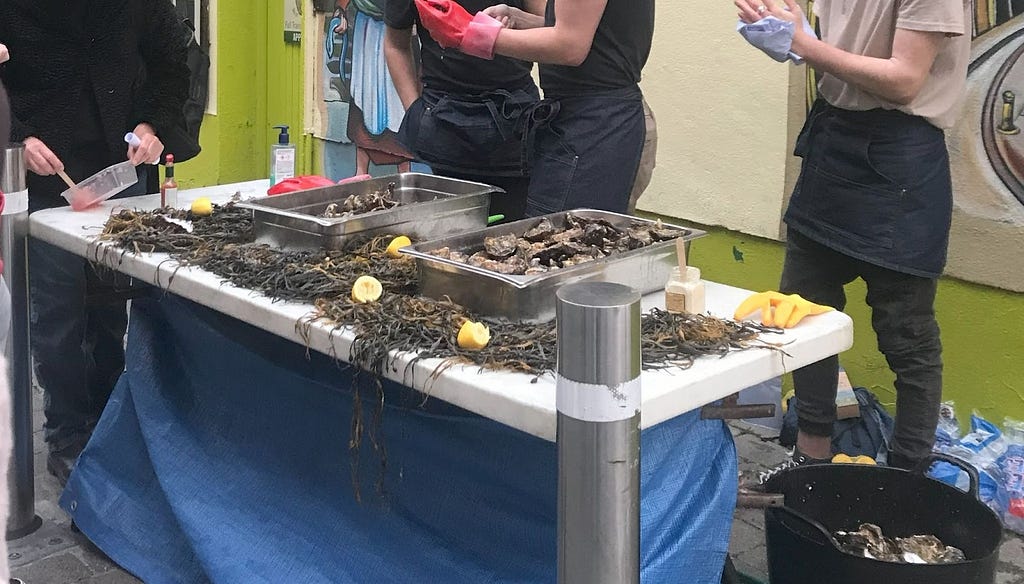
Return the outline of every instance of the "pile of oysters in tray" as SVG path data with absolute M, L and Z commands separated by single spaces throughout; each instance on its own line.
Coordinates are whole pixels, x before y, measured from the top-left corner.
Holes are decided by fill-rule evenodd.
M 536 225 L 520 235 L 515 233 L 484 238 L 483 249 L 475 252 L 454 250 L 446 247 L 431 251 L 431 255 L 471 265 L 506 275 L 531 275 L 590 262 L 615 254 L 648 246 L 656 242 L 672 240 L 685 235 L 685 231 L 665 227 L 660 221 L 650 222 L 635 221 L 624 230 L 603 219 L 590 219 L 567 212 L 565 216 L 565 228 L 557 228 L 547 217 L 539 219 Z

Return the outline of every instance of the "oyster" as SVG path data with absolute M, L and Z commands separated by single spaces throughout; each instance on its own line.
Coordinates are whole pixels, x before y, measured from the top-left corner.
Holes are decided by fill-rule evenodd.
M 537 242 L 545 240 L 552 236 L 557 230 L 548 218 L 542 218 L 536 226 L 526 231 L 523 238 L 531 242 Z
M 940 564 L 960 562 L 966 560 L 963 551 L 953 546 L 946 546 L 935 535 L 915 535 L 907 537 L 889 537 L 884 535 L 880 527 L 869 523 L 860 524 L 858 531 L 837 531 L 832 535 L 841 550 L 856 556 L 870 558 L 888 562 L 926 564 Z
M 518 246 L 518 238 L 514 233 L 496 237 L 488 237 L 484 239 L 484 248 L 488 255 L 495 259 L 504 259 L 516 254 Z

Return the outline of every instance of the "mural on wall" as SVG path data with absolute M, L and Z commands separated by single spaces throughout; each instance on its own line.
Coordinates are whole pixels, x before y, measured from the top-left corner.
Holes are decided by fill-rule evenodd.
M 383 13 L 386 0 L 335 0 L 333 12 L 324 12 L 322 30 L 318 30 L 322 48 L 315 97 L 319 114 L 314 134 L 325 141 L 323 166 L 325 175 L 334 179 L 369 173 L 376 167 L 384 167 L 385 172 L 410 171 L 410 156 L 398 142 L 396 133 L 400 126 L 404 111 L 388 71 L 383 52 L 384 30 Z
M 1024 291 L 1024 256 L 1018 252 L 1024 236 L 1024 0 L 969 0 L 973 16 L 972 29 L 972 57 L 968 72 L 968 84 L 962 116 L 955 127 L 947 131 L 953 175 L 955 203 L 947 274 L 958 278 L 1020 292 Z M 807 107 L 814 101 L 816 80 L 813 71 L 808 69 L 806 93 Z M 808 14 L 812 16 L 813 0 L 808 5 Z

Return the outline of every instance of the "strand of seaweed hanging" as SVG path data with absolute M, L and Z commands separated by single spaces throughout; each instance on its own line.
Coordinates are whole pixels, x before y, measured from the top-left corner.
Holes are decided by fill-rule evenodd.
M 153 211 L 123 209 L 112 214 L 99 238 L 119 249 L 97 248 L 95 259 L 111 262 L 110 254 L 164 252 L 182 266 L 199 266 L 236 286 L 259 292 L 272 299 L 312 303 L 316 310 L 298 326 L 305 335 L 315 321 L 353 329 L 355 338 L 348 361 L 378 375 L 395 366 L 395 352 L 413 353 L 416 359 L 443 358 L 441 369 L 458 364 L 473 364 L 485 369 L 501 369 L 540 375 L 552 371 L 556 364 L 556 339 L 554 322 L 532 324 L 514 323 L 477 316 L 447 299 L 437 300 L 416 296 L 418 285 L 415 261 L 410 257 L 391 258 L 384 252 L 393 236 L 384 235 L 353 242 L 345 249 L 334 251 L 285 251 L 254 242 L 251 212 L 230 203 L 216 207 L 209 217 L 196 217 L 189 211 L 164 208 Z M 761 333 L 779 331 L 753 322 L 726 320 L 707 315 L 680 314 L 654 309 L 643 315 L 641 328 L 644 369 L 687 368 L 699 357 L 752 348 L 780 349 L 779 345 L 762 340 Z M 491 342 L 479 351 L 460 349 L 456 339 L 460 325 L 468 319 L 486 322 L 491 330 Z M 349 297 L 354 280 L 363 275 L 371 275 L 380 280 L 386 292 L 377 303 L 357 303 Z

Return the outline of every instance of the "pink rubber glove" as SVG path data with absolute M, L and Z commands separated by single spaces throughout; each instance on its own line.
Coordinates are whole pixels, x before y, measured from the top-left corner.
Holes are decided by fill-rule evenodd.
M 493 59 L 494 46 L 498 35 L 503 27 L 499 21 L 481 11 L 471 17 L 463 7 L 453 0 L 414 0 L 423 25 L 442 48 L 456 48 L 465 54 L 485 59 Z

